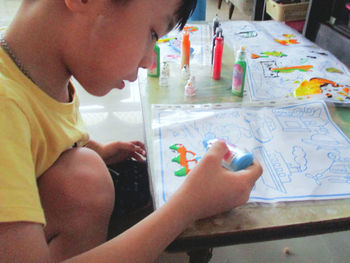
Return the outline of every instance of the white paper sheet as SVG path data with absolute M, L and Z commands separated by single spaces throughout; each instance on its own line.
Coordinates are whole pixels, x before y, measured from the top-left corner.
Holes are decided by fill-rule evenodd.
M 350 73 L 346 66 L 329 52 L 320 48 L 293 29 L 280 22 L 274 21 L 253 22 L 251 21 L 233 21 L 222 23 L 223 30 L 225 38 L 225 43 L 235 50 L 242 46 L 246 46 L 247 52 L 247 76 L 250 98 L 252 101 L 265 100 L 295 99 L 297 97 L 300 99 L 316 98 L 315 97 L 323 99 L 328 102 L 346 104 L 350 105 Z
M 261 178 L 257 181 L 250 198 L 250 202 L 274 202 L 283 201 L 345 198 L 350 196 L 350 141 L 332 121 L 325 104 L 321 101 L 310 101 L 303 103 L 280 107 L 255 107 L 239 108 L 235 107 L 215 109 L 205 105 L 160 106 L 154 105 L 152 126 L 154 139 L 153 149 L 155 174 L 153 178 L 156 208 L 161 207 L 185 180 L 186 176 L 178 177 L 174 173 L 183 167 L 172 159 L 180 155 L 178 151 L 169 149 L 170 145 L 181 144 L 187 149 L 187 158 L 198 161 L 206 152 L 202 141 L 212 138 L 222 138 L 251 151 L 263 166 L 264 172 Z M 189 170 L 195 165 L 194 161 L 188 163 Z

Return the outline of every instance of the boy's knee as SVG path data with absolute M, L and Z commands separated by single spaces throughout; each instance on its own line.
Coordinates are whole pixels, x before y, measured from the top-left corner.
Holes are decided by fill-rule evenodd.
M 39 181 L 41 185 L 45 186 L 60 200 L 67 209 L 73 209 L 78 213 L 92 214 L 98 217 L 103 216 L 110 216 L 113 209 L 115 196 L 113 182 L 105 163 L 97 153 L 87 148 L 74 148 L 62 154 L 56 162 L 43 177 L 43 183 Z M 49 183 L 44 182 L 49 180 Z
M 73 198 L 78 204 L 81 203 L 83 208 L 86 212 L 97 213 L 111 213 L 114 205 L 114 196 L 115 198 L 113 182 L 109 172 L 104 162 L 98 154 L 89 149 L 81 149 L 81 156 L 78 157 L 76 170 L 72 173 L 75 180 L 76 190 Z

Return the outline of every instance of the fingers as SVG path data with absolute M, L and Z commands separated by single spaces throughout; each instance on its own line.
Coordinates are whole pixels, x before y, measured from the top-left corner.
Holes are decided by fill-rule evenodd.
M 228 151 L 228 149 L 225 142 L 222 140 L 218 140 L 218 141 L 214 143 L 210 149 L 207 151 L 208 155 L 211 154 L 215 155 L 220 162 L 223 158 L 223 157 Z
M 259 179 L 262 174 L 263 170 L 261 165 L 260 164 L 257 160 L 254 160 L 251 166 L 250 166 L 245 169 L 235 172 L 236 175 L 240 177 L 244 178 L 250 183 L 251 183 L 253 186 L 258 179 Z
M 144 143 L 143 143 L 140 141 L 131 141 L 129 142 L 140 147 L 144 150 L 145 150 L 145 146 Z
M 133 159 L 139 162 L 141 162 L 145 161 L 143 157 L 136 153 L 134 153 L 133 155 L 132 153 L 131 159 Z
M 118 150 L 122 150 L 131 152 L 135 152 L 145 157 L 146 157 L 146 153 L 144 144 L 142 142 L 138 141 L 132 141 L 128 142 L 118 142 Z

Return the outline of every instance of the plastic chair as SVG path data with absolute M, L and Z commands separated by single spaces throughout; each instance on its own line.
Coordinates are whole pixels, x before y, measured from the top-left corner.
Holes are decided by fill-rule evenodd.
M 197 0 L 197 4 L 194 12 L 191 17 L 190 17 L 188 21 L 205 21 L 206 19 L 206 0 Z

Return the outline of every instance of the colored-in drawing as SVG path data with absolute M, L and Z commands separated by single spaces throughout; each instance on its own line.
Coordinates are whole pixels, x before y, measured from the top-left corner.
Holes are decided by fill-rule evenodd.
M 301 72 L 307 72 L 312 70 L 310 69 L 314 67 L 311 65 L 302 65 L 300 66 L 283 67 L 279 68 L 271 68 L 271 71 L 276 72 L 285 73 L 289 73 L 293 72 L 297 70 Z
M 252 59 L 263 58 L 267 58 L 271 56 L 276 57 L 286 57 L 287 55 L 282 52 L 274 51 L 268 51 L 264 52 L 261 52 L 260 55 L 259 55 L 252 53 L 251 52 L 251 57 Z
M 196 164 L 198 163 L 198 159 L 201 157 L 197 157 L 195 153 L 186 149 L 183 144 L 174 144 L 169 147 L 169 148 L 178 152 L 180 154 L 179 155 L 173 158 L 172 161 L 173 162 L 179 163 L 182 167 L 182 168 L 174 172 L 175 175 L 180 177 L 185 176 L 189 173 L 191 169 L 189 167 L 188 163 L 193 162 Z M 190 159 L 187 158 L 187 154 L 191 154 L 194 158 Z
M 296 97 L 312 95 L 317 94 L 321 94 L 323 93 L 326 97 L 330 98 L 334 97 L 341 101 L 350 99 L 349 96 L 349 88 L 330 80 L 321 78 L 311 78 L 309 81 L 305 80 L 304 81 L 300 83 L 299 87 L 295 89 L 293 95 Z
M 344 72 L 338 69 L 333 67 L 328 67 L 330 68 L 326 68 L 327 73 L 328 72 L 335 73 L 344 74 Z
M 278 67 L 277 66 L 276 62 L 274 61 L 261 61 L 260 63 L 263 70 L 264 77 L 267 78 L 274 78 L 278 77 L 278 72 L 274 72 L 269 69 L 274 68 Z
M 283 37 L 288 38 L 294 38 L 297 37 L 293 34 L 283 34 Z
M 283 36 L 287 39 L 274 39 L 276 42 L 282 45 L 287 46 L 290 44 L 299 44 L 298 40 L 296 38 L 295 40 L 295 35 L 291 34 L 283 34 Z
M 198 31 L 198 27 L 191 25 L 186 25 L 184 28 L 184 30 L 187 30 L 189 32 L 193 32 Z

